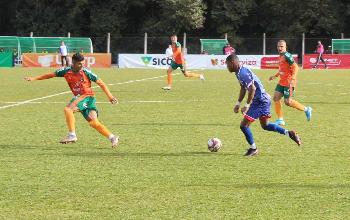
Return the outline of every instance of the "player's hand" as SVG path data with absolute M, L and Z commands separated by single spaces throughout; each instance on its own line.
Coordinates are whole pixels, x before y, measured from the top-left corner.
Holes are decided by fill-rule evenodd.
M 118 104 L 119 102 L 117 98 L 114 97 L 110 98 L 111 105 L 112 104 Z
M 248 112 L 249 107 L 245 106 L 242 108 L 241 109 L 242 114 L 246 114 L 247 110 Z
M 277 77 L 274 75 L 269 77 L 269 81 L 271 81 L 275 79 Z
M 31 77 L 25 77 L 24 80 L 29 81 L 33 81 L 33 78 Z
M 240 108 L 240 106 L 239 105 L 235 105 L 234 108 L 234 113 L 238 113 Z

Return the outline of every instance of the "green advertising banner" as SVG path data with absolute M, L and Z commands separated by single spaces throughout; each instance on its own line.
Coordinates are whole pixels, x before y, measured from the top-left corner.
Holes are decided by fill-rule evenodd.
M 13 65 L 13 56 L 12 52 L 1 52 L 0 55 L 0 67 L 12 67 Z

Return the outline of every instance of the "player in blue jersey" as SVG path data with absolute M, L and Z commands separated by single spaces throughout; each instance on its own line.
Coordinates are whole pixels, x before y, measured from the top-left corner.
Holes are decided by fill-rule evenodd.
M 234 107 L 234 112 L 237 113 L 239 112 L 241 102 L 242 102 L 247 92 L 248 93 L 246 103 L 242 109 L 241 107 L 241 111 L 244 117 L 240 125 L 240 130 L 245 134 L 246 139 L 250 146 L 244 156 L 253 156 L 257 154 L 258 150 L 256 145 L 254 141 L 253 135 L 249 127 L 256 119 L 260 120 L 261 127 L 265 130 L 270 131 L 277 132 L 284 135 L 287 135 L 294 141 L 299 145 L 301 144 L 301 139 L 295 131 L 289 131 L 278 125 L 273 123 L 269 123 L 270 113 L 271 98 L 266 92 L 261 82 L 257 76 L 249 69 L 243 66 L 239 63 L 239 59 L 237 55 L 234 54 L 227 56 L 226 61 L 227 68 L 230 72 L 234 72 L 240 84 L 240 91 L 239 95 L 238 100 Z

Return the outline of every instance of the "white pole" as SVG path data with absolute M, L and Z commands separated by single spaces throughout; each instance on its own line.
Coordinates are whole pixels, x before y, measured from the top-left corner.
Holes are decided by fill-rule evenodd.
M 305 33 L 303 33 L 302 36 L 302 67 L 304 63 L 305 48 Z
M 186 38 L 186 33 L 184 33 L 183 40 L 183 48 L 184 54 L 187 54 L 187 50 L 186 43 L 187 39 Z
M 226 41 L 228 38 L 228 36 L 226 32 L 225 35 L 224 34 Z
M 30 37 L 33 37 L 33 32 L 30 32 Z
M 266 33 L 263 33 L 263 55 L 266 55 Z
M 108 33 L 107 36 L 107 53 L 110 53 L 110 33 Z
M 147 54 L 147 32 L 145 32 L 144 41 L 144 54 Z
M 344 39 L 344 33 L 341 33 L 341 39 Z
M 70 38 L 71 37 L 71 33 L 69 32 L 68 31 L 67 37 Z

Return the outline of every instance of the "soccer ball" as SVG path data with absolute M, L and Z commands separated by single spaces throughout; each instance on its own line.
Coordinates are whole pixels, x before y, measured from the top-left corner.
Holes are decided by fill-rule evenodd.
M 216 152 L 220 150 L 222 146 L 222 143 L 220 139 L 216 138 L 210 138 L 207 143 L 208 147 L 208 150 L 212 152 Z

